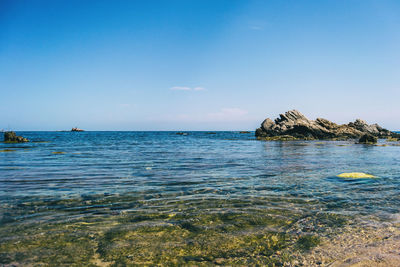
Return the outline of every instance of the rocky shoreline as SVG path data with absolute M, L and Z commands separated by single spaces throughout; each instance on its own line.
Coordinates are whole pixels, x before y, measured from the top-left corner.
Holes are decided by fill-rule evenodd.
M 261 127 L 256 129 L 255 134 L 258 139 L 265 140 L 277 140 L 281 141 L 294 140 L 337 140 L 360 139 L 359 143 L 376 143 L 378 138 L 400 138 L 400 134 L 392 132 L 383 128 L 377 124 L 367 124 L 364 120 L 358 119 L 353 122 L 340 125 L 323 118 L 318 118 L 315 120 L 311 120 L 307 118 L 297 110 L 292 110 L 280 115 L 280 116 L 273 121 L 269 118 L 265 119 L 261 124 Z

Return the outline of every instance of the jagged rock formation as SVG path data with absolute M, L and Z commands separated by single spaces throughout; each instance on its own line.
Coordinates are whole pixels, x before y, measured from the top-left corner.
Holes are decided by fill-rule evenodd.
M 4 132 L 4 142 L 17 143 L 28 142 L 30 141 L 26 138 L 19 136 L 17 136 L 15 132 L 11 131 L 7 131 L 9 132 Z
M 260 128 L 256 129 L 256 136 L 261 139 L 272 140 L 288 140 L 303 139 L 307 140 L 320 139 L 333 139 L 338 140 L 353 139 L 357 139 L 366 134 L 379 138 L 398 137 L 399 135 L 381 127 L 377 124 L 368 125 L 365 121 L 358 119 L 354 122 L 347 124 L 339 125 L 337 124 L 322 118 L 318 118 L 315 120 L 310 120 L 298 111 L 296 110 L 292 110 L 282 114 L 274 121 L 268 118 L 263 121 Z

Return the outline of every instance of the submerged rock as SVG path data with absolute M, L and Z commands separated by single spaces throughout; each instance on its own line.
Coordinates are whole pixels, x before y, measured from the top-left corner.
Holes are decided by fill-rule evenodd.
M 4 132 L 4 142 L 12 142 L 19 143 L 28 142 L 30 141 L 26 138 L 19 136 L 17 136 L 15 132 L 11 131 L 7 131 L 9 132 Z
M 324 139 L 342 140 L 351 139 L 357 139 L 366 134 L 380 138 L 396 137 L 400 135 L 383 128 L 376 124 L 368 125 L 365 121 L 358 119 L 354 122 L 347 124 L 340 125 L 322 118 L 318 118 L 315 120 L 310 120 L 298 111 L 296 110 L 292 110 L 280 115 L 281 116 L 273 121 L 268 118 L 263 121 L 260 128 L 256 129 L 255 135 L 260 139 L 273 140 L 292 140 L 301 139 L 305 140 Z
M 344 173 L 337 175 L 337 177 L 344 178 L 360 178 L 358 179 L 363 178 L 377 178 L 373 175 L 359 172 L 353 172 L 351 173 Z
M 0 150 L 0 152 L 14 152 L 17 150 L 11 149 L 2 149 L 4 150 Z
M 377 137 L 370 134 L 365 134 L 359 139 L 359 143 L 362 144 L 376 144 L 378 140 L 378 138 Z

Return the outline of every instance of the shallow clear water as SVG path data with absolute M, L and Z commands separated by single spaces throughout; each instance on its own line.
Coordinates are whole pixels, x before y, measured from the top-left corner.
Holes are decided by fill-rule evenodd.
M 208 262 L 215 263 L 253 263 L 255 254 L 263 264 L 290 261 L 290 256 L 281 255 L 273 258 L 275 252 L 286 249 L 304 249 L 302 237 L 321 237 L 357 220 L 374 217 L 378 220 L 388 220 L 400 210 L 400 146 L 374 146 L 335 141 L 292 141 L 280 142 L 255 140 L 254 133 L 246 134 L 235 132 L 190 132 L 186 135 L 178 135 L 174 132 L 17 132 L 33 142 L 22 144 L 0 144 L 0 245 L 0 263 L 80 263 L 100 265 L 106 262 L 111 264 L 192 263 Z M 335 176 L 343 172 L 363 172 L 375 175 L 377 179 L 343 179 Z M 211 243 L 220 248 L 210 251 L 204 247 Z M 237 243 L 236 247 L 228 247 L 223 241 Z M 65 244 L 71 244 L 70 255 L 65 251 Z M 77 258 L 75 249 L 86 252 Z M 167 252 L 157 253 L 162 246 Z M 311 238 L 306 245 L 314 245 Z M 260 243 L 264 250 L 258 251 Z

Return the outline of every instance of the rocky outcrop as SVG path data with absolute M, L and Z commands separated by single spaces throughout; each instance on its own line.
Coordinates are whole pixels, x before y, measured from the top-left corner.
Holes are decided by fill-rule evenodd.
M 362 144 L 376 144 L 378 140 L 378 138 L 377 137 L 370 134 L 365 134 L 359 139 L 359 143 Z
M 255 135 L 259 138 L 269 140 L 290 140 L 303 139 L 307 140 L 322 139 L 332 139 L 336 140 L 357 139 L 366 134 L 379 138 L 397 137 L 399 135 L 381 127 L 376 124 L 368 125 L 365 121 L 358 119 L 354 122 L 347 124 L 340 125 L 319 117 L 315 120 L 310 120 L 298 111 L 296 110 L 292 110 L 280 115 L 280 116 L 273 121 L 268 118 L 263 121 L 260 128 L 256 129 Z
M 19 136 L 17 136 L 15 132 L 11 131 L 7 131 L 9 132 L 4 132 L 4 142 L 17 143 L 29 142 L 30 141 L 26 138 Z
M 70 130 L 73 132 L 82 132 L 85 130 L 80 129 L 76 127 L 75 127 Z

